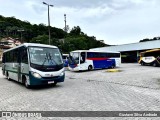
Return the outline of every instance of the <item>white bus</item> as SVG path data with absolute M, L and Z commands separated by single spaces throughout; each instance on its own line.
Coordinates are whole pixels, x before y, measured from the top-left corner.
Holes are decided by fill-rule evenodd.
M 59 50 L 56 46 L 45 45 L 41 44 L 29 43 L 25 43 L 21 45 L 14 48 L 4 51 L 3 56 L 2 62 L 3 66 L 2 67 L 3 75 L 5 75 L 9 81 L 9 79 L 15 80 L 19 82 L 24 83 L 27 88 L 31 86 L 38 85 L 47 84 L 51 84 L 55 85 L 59 82 L 63 82 L 65 77 L 65 72 L 64 72 L 62 56 Z
M 71 51 L 69 55 L 69 67 L 68 65 L 69 70 L 74 71 L 89 70 L 96 69 L 109 68 L 113 68 L 119 66 L 121 62 L 120 53 L 118 52 L 102 52 L 86 50 L 77 50 L 75 51 Z

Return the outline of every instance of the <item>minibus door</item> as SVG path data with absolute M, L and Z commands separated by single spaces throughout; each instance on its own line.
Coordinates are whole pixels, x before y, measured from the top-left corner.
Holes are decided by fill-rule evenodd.
M 3 63 L 2 66 L 3 71 L 3 75 L 5 75 L 5 63 Z
M 21 82 L 21 65 L 22 64 L 18 63 L 18 81 Z
M 18 78 L 18 81 L 21 82 L 22 81 L 21 78 L 21 56 L 22 52 L 21 54 L 22 50 L 22 47 L 20 47 L 19 49 L 18 62 L 17 68 L 18 66 L 17 70 L 18 74 L 17 73 L 18 77 L 17 75 Z

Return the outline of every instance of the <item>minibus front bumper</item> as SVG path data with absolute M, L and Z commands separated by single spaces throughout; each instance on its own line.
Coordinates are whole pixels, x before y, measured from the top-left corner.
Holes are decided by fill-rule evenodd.
M 29 73 L 29 77 L 30 85 L 45 85 L 54 83 L 63 82 L 64 82 L 65 76 L 65 72 L 64 75 L 60 76 L 58 76 L 46 77 L 36 78 L 35 75 L 34 77 L 30 71 Z

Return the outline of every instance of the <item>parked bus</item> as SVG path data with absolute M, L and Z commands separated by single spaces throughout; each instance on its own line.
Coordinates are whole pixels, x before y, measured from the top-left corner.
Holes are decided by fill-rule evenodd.
M 59 82 L 63 82 L 65 77 L 65 73 L 64 72 L 62 56 L 59 50 L 56 46 L 45 45 L 41 44 L 29 43 L 25 43 L 21 45 L 14 48 L 4 51 L 3 55 L 3 59 L 2 61 L 3 65 L 2 67 L 3 75 L 5 75 L 9 81 L 9 79 L 15 80 L 24 84 L 27 88 L 31 86 L 38 85 L 47 84 L 51 84 L 55 85 Z
M 153 50 L 148 50 L 144 52 L 142 52 L 140 53 L 140 57 L 139 64 L 144 65 L 151 65 L 157 67 L 155 66 L 160 66 L 160 49 L 151 49 Z
M 98 69 L 107 68 L 113 68 L 119 66 L 121 62 L 120 53 L 118 52 L 101 52 L 86 50 L 76 50 L 78 51 L 74 51 L 70 52 L 69 57 L 69 70 L 73 71 L 88 70 Z
M 68 60 L 69 54 L 63 54 L 62 56 L 64 64 L 64 67 L 68 67 Z

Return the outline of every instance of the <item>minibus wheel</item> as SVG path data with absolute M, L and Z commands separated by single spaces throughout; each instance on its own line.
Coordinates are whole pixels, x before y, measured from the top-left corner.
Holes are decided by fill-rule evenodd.
M 8 71 L 6 74 L 7 79 L 10 80 L 11 80 L 9 76 L 9 75 Z
M 30 85 L 29 85 L 25 76 L 24 77 L 23 75 L 22 80 L 26 88 L 30 88 Z

